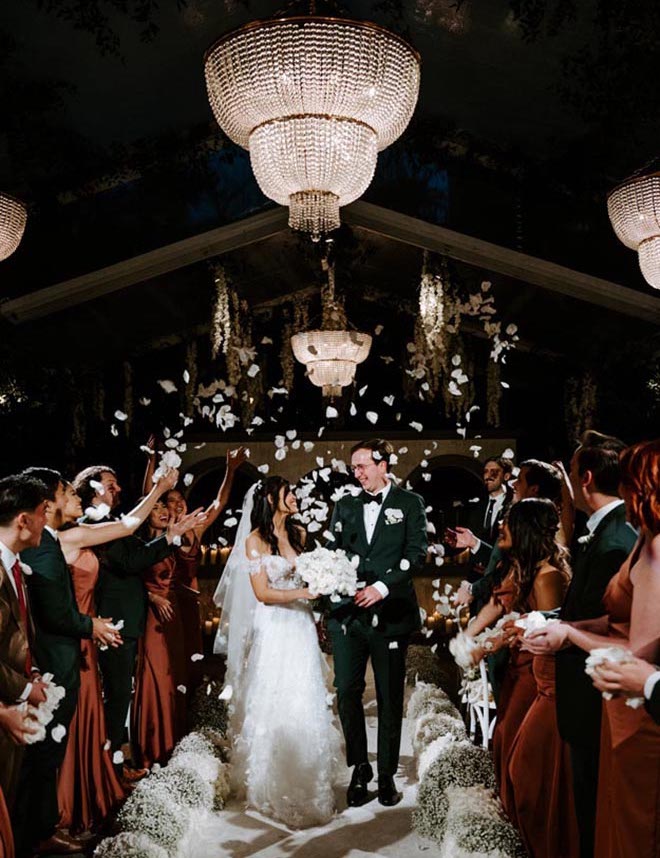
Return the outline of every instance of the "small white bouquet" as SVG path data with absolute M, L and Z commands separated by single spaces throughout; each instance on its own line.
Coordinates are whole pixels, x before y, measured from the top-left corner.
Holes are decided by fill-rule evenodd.
M 47 699 L 35 708 L 27 703 L 22 704 L 22 708 L 27 708 L 29 717 L 35 722 L 32 726 L 36 729 L 36 733 L 26 734 L 25 740 L 27 744 L 33 744 L 44 740 L 46 736 L 46 727 L 53 719 L 55 713 L 66 693 L 64 688 L 53 683 L 53 674 L 47 673 L 42 675 L 43 689 Z M 60 731 L 53 735 L 58 737 Z M 55 741 L 61 741 L 61 737 Z
M 359 563 L 359 557 L 355 556 L 349 559 L 345 551 L 341 549 L 333 550 L 319 546 L 312 551 L 301 555 L 297 560 L 296 571 L 307 585 L 312 593 L 330 597 L 331 601 L 338 602 L 342 596 L 354 596 L 357 590 L 357 574 L 356 570 Z
M 546 617 L 541 611 L 533 611 L 515 620 L 515 626 L 519 628 L 524 629 L 524 633 L 523 637 L 527 637 L 529 633 L 540 630 L 551 624 L 559 622 L 558 618 Z
M 596 648 L 592 650 L 586 660 L 585 671 L 589 676 L 594 677 L 595 673 L 595 668 L 607 661 L 617 663 L 626 663 L 631 661 L 635 658 L 630 651 L 621 647 L 614 646 L 608 647 Z M 644 701 L 644 697 L 632 697 L 626 699 L 626 705 L 634 709 L 636 709 L 643 705 Z M 604 691 L 601 696 L 606 700 L 611 700 L 613 696 L 610 692 Z

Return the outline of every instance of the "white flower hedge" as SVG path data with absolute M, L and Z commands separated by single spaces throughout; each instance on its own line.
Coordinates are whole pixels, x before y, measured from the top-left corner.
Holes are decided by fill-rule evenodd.
M 505 817 L 501 804 L 495 793 L 495 778 L 490 752 L 468 741 L 464 723 L 459 712 L 442 689 L 419 681 L 409 700 L 407 714 L 420 783 L 412 823 L 418 834 L 436 842 L 440 848 L 440 858 L 522 858 L 526 854 L 516 830 Z

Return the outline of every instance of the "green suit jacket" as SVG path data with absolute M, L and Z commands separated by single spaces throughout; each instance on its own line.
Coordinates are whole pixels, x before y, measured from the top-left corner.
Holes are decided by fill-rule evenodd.
M 329 631 L 336 631 L 351 620 L 377 617 L 376 630 L 386 636 L 406 635 L 421 627 L 419 609 L 413 585 L 413 575 L 425 564 L 427 548 L 427 523 L 423 498 L 418 495 L 392 485 L 381 507 L 371 542 L 367 541 L 364 523 L 364 505 L 361 497 L 345 496 L 335 506 L 330 528 L 333 539 L 327 547 L 344 549 L 349 557 L 358 556 L 360 560 L 357 571 L 358 581 L 364 581 L 367 586 L 379 581 L 387 586 L 389 594 L 370 609 L 358 608 L 349 597 L 335 604 L 326 598 Z
M 603 598 L 608 585 L 634 547 L 637 537 L 636 532 L 626 520 L 625 508 L 622 503 L 603 518 L 586 544 L 578 542 L 573 553 L 573 571 L 571 583 L 560 613 L 561 619 L 569 622 L 597 618 L 606 614 Z M 556 701 L 559 733 L 564 740 L 572 743 L 597 747 L 600 739 L 600 725 L 602 698 L 585 671 L 587 653 L 576 647 L 569 647 L 556 653 Z
M 97 615 L 124 621 L 124 626 L 121 633 L 123 637 L 137 639 L 143 634 L 146 620 L 147 599 L 142 576 L 146 569 L 170 555 L 174 549 L 173 545 L 168 544 L 164 535 L 146 543 L 134 534 L 109 542 L 94 549 L 99 559 L 100 567 L 96 591 Z
M 21 552 L 21 559 L 32 568 L 32 574 L 25 577 L 30 599 L 31 612 L 35 628 L 35 661 L 42 672 L 53 673 L 55 683 L 67 689 L 79 688 L 80 682 L 80 640 L 92 636 L 92 618 L 80 612 L 77 605 L 70 573 L 59 543 L 45 528 L 40 545 Z

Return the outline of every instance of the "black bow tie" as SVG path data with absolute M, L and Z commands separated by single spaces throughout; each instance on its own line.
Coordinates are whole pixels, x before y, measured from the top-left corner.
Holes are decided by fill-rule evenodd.
M 362 491 L 361 496 L 362 502 L 366 505 L 371 503 L 375 503 L 379 505 L 382 503 L 383 497 L 382 492 L 373 495 L 366 492 L 367 491 Z

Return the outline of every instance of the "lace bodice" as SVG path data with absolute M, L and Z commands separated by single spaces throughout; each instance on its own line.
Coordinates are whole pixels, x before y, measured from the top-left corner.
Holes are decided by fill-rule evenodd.
M 294 565 L 286 558 L 279 555 L 262 554 L 248 561 L 248 567 L 250 574 L 255 574 L 263 569 L 266 573 L 271 586 L 275 589 L 296 589 L 302 587 L 303 583 L 301 578 L 296 571 Z

